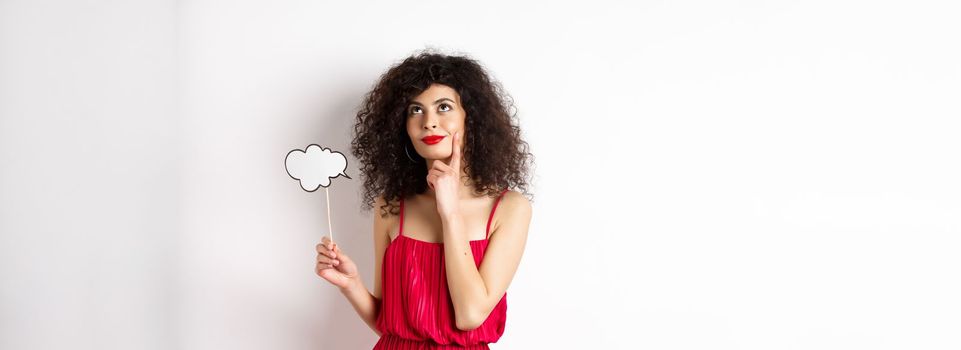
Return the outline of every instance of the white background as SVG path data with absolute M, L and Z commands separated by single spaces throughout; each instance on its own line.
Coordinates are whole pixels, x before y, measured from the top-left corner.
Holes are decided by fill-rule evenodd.
M 323 192 L 305 193 L 283 170 L 286 152 L 315 142 L 347 153 L 354 116 L 363 95 L 389 66 L 420 49 L 433 47 L 478 58 L 514 97 L 523 133 L 535 153 L 534 214 L 525 255 L 508 293 L 508 329 L 492 348 L 719 349 L 956 349 L 961 347 L 961 140 L 961 27 L 959 6 L 949 1 L 712 1 L 544 3 L 494 2 L 139 1 L 1 1 L 0 11 L 0 349 L 369 349 L 377 339 L 335 288 L 313 274 L 314 246 L 328 229 Z M 361 211 L 358 163 L 350 156 L 348 172 L 355 180 L 333 179 L 331 212 L 335 238 L 359 264 L 369 288 L 373 279 L 372 213 Z

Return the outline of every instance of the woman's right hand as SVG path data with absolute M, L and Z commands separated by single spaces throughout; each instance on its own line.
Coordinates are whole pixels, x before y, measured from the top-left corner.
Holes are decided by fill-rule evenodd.
M 356 264 L 345 254 L 341 251 L 336 243 L 331 242 L 328 236 L 324 236 L 321 243 L 316 245 L 316 249 L 318 253 L 316 262 L 315 271 L 317 275 L 325 279 L 331 283 L 342 289 L 346 289 L 352 284 L 357 282 L 359 278 Z

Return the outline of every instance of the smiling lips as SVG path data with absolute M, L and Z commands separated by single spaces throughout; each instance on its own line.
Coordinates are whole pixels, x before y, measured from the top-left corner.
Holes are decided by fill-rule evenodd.
M 438 143 L 446 136 L 432 135 L 431 136 L 427 136 L 423 138 L 422 139 L 423 142 L 429 145 L 433 145 Z

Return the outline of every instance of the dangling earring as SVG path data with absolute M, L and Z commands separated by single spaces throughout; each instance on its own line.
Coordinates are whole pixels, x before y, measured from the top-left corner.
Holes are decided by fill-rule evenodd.
M 412 163 L 420 163 L 416 161 L 409 155 L 408 148 L 407 148 L 406 144 L 404 145 L 405 153 Z

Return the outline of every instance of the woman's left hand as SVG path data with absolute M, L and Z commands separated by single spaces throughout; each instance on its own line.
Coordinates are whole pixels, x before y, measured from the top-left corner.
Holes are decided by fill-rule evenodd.
M 437 209 L 442 218 L 447 218 L 459 214 L 459 192 L 461 185 L 461 162 L 460 131 L 453 133 L 452 142 L 452 154 L 450 158 L 450 165 L 441 160 L 435 160 L 427 176 L 428 183 L 434 190 Z

